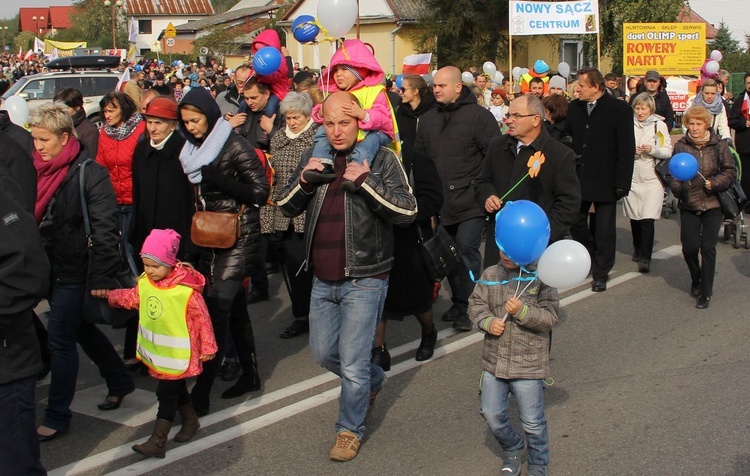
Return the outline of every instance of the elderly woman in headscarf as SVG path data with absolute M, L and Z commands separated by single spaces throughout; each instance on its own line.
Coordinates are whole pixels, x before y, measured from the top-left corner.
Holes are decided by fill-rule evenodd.
M 232 133 L 232 129 L 238 125 L 223 119 L 218 105 L 209 92 L 202 88 L 194 88 L 184 96 L 178 108 L 180 119 L 180 130 L 187 141 L 180 154 L 180 161 L 191 182 L 196 185 L 197 201 L 202 211 L 239 213 L 241 232 L 234 245 L 227 249 L 201 247 L 198 269 L 206 276 L 208 285 L 205 299 L 210 313 L 218 347 L 217 358 L 207 362 L 192 391 L 193 405 L 198 416 L 209 412 L 209 395 L 226 345 L 227 329 L 231 332 L 243 372 L 235 385 L 224 392 L 222 398 L 235 398 L 260 389 L 253 332 L 248 313 L 242 282 L 249 274 L 260 243 L 259 207 L 266 203 L 269 195 L 269 185 L 264 168 L 251 145 L 242 136 Z

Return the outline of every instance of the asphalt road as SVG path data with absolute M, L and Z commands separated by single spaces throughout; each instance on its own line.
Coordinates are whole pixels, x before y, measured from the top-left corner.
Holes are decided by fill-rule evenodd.
M 551 366 L 554 382 L 545 392 L 551 444 L 551 475 L 750 475 L 750 408 L 748 402 L 748 313 L 745 299 L 750 281 L 750 251 L 719 243 L 714 297 L 708 310 L 696 310 L 688 293 L 690 280 L 680 253 L 678 220 L 674 216 L 657 222 L 656 250 L 662 250 L 649 275 L 639 275 L 631 259 L 630 234 L 626 219 L 619 217 L 617 261 L 606 293 L 591 294 L 588 283 L 562 293 L 561 320 L 553 335 Z M 42 445 L 43 462 L 52 475 L 74 474 L 173 475 L 495 475 L 500 473 L 500 449 L 479 414 L 478 388 L 482 337 L 473 332 L 457 334 L 438 318 L 451 303 L 444 289 L 435 306 L 436 322 L 442 334 L 434 359 L 418 364 L 413 358 L 420 334 L 414 319 L 389 324 L 388 342 L 395 363 L 370 419 L 359 456 L 349 463 L 333 463 L 326 457 L 334 441 L 333 425 L 337 411 L 338 383 L 312 361 L 304 338 L 281 340 L 277 334 L 291 322 L 289 301 L 279 275 L 272 275 L 272 287 L 278 291 L 270 301 L 249 306 L 256 334 L 263 389 L 243 399 L 221 400 L 218 395 L 231 384 L 216 382 L 211 414 L 201 419 L 203 427 L 190 444 L 171 443 L 165 460 L 144 460 L 129 448 L 149 436 L 155 416 L 155 382 L 143 375 L 136 378 L 138 390 L 115 412 L 99 412 L 95 406 L 107 393 L 95 368 L 83 354 L 71 432 Z M 38 418 L 41 422 L 48 387 L 43 381 L 38 388 Z M 109 331 L 110 338 L 120 347 L 122 331 Z

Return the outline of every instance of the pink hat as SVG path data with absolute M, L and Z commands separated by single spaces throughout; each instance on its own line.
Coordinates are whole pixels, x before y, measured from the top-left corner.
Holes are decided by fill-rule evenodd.
M 177 254 L 180 243 L 180 235 L 172 229 L 153 229 L 149 235 L 145 240 L 140 254 L 142 258 L 148 258 L 161 265 L 172 268 L 177 264 Z

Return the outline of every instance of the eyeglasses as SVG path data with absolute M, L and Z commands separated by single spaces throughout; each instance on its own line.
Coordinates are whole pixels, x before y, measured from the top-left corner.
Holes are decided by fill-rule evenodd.
M 506 120 L 511 118 L 515 120 L 519 120 L 518 119 L 527 117 L 538 116 L 538 114 L 523 114 L 515 113 L 511 114 L 507 113 L 504 116 Z

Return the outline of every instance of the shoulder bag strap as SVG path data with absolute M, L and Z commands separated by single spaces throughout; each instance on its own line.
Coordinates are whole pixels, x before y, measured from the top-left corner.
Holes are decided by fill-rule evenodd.
M 79 187 L 80 199 L 82 208 L 85 234 L 87 239 L 87 247 L 91 248 L 93 244 L 92 239 L 92 234 L 85 191 L 85 187 L 84 183 L 85 179 L 85 167 L 92 160 L 88 158 L 80 165 L 79 176 Z

